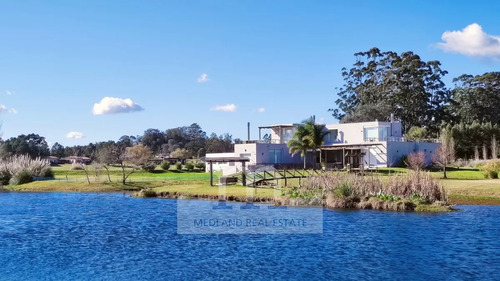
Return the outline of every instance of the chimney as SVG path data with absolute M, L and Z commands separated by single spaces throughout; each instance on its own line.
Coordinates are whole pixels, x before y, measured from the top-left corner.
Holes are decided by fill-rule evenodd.
M 247 123 L 248 131 L 248 141 L 250 141 L 250 122 Z

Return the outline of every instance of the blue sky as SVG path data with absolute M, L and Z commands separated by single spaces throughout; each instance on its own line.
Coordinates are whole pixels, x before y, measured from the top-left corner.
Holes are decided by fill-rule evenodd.
M 353 53 L 377 47 L 384 51 L 413 51 L 426 60 L 439 60 L 449 73 L 444 80 L 450 88 L 453 78 L 465 73 L 476 75 L 500 69 L 500 1 L 490 1 L 228 1 L 90 1 L 6 1 L 0 0 L 0 117 L 4 139 L 24 133 L 37 133 L 46 137 L 48 142 L 70 145 L 117 139 L 123 135 L 137 135 L 149 128 L 165 129 L 197 123 L 208 133 L 231 133 L 233 137 L 246 138 L 246 123 L 252 123 L 252 138 L 258 137 L 257 127 L 263 125 L 298 122 L 312 115 L 326 123 L 337 123 L 327 110 L 335 106 L 335 87 L 342 86 L 341 67 L 351 67 L 355 60 Z

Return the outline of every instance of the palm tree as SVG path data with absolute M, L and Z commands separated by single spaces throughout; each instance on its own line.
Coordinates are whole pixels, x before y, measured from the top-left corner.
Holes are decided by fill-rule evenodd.
M 309 141 L 304 138 L 308 135 L 308 132 L 305 127 L 304 125 L 299 125 L 296 127 L 296 131 L 293 136 L 293 139 L 288 142 L 287 145 L 289 147 L 289 151 L 292 156 L 296 155 L 298 152 L 304 159 L 304 169 L 306 169 L 306 154 L 308 149 L 310 148 Z
M 300 152 L 302 157 L 304 158 L 304 169 L 306 169 L 306 159 L 307 151 L 311 149 L 315 152 L 319 147 L 323 145 L 325 135 L 329 132 L 325 129 L 325 125 L 320 125 L 316 124 L 313 117 L 306 120 L 300 125 L 296 127 L 296 131 L 294 135 L 292 140 L 288 142 L 289 150 L 292 156 Z
M 326 130 L 326 128 L 324 124 L 315 124 L 314 122 L 314 118 L 309 118 L 311 119 L 306 120 L 304 127 L 308 133 L 307 134 L 304 138 L 308 142 L 310 147 L 313 151 L 313 153 L 316 153 L 317 149 L 323 145 L 325 136 L 328 134 L 328 130 Z

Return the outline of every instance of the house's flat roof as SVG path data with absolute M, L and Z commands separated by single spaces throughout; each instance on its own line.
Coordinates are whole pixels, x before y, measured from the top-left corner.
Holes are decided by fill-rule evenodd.
M 203 160 L 206 162 L 249 162 L 250 160 L 249 158 L 245 157 L 207 157 Z
M 295 125 L 292 123 L 288 124 L 279 124 L 267 126 L 260 126 L 259 129 L 271 129 L 277 127 L 292 127 Z

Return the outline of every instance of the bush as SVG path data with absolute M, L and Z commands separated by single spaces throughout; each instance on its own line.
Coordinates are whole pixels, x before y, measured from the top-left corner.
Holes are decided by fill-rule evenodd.
M 498 175 L 500 171 L 500 159 L 496 159 L 488 162 L 484 165 L 482 167 L 483 173 L 486 178 L 498 178 Z
M 84 170 L 83 166 L 82 165 L 82 164 L 74 162 L 74 164 L 73 162 L 70 169 L 73 170 Z
M 147 172 L 150 173 L 154 172 L 154 171 L 156 168 L 156 164 L 152 163 L 153 162 L 149 162 L 145 164 L 144 164 L 142 168 Z
M 31 182 L 33 181 L 33 178 L 30 173 L 26 170 L 23 170 L 10 179 L 9 183 L 12 185 L 19 185 Z
M 194 165 L 191 163 L 186 163 L 185 168 L 186 170 L 191 171 L 194 169 Z
M 161 166 L 162 169 L 166 171 L 168 171 L 170 167 L 170 163 L 167 161 L 163 161 L 160 166 Z
M 402 155 L 400 159 L 400 161 L 399 165 L 404 168 L 408 167 L 407 166 L 407 160 L 408 156 L 406 155 Z
M 53 169 L 48 168 L 50 169 L 45 170 L 44 175 L 43 173 L 42 177 L 47 178 L 54 178 L 54 174 L 52 170 Z
M 196 163 L 195 167 L 196 165 L 196 169 L 197 168 L 201 170 L 205 170 L 205 163 L 203 163 L 199 162 L 201 163 Z
M 494 179 L 498 178 L 499 171 L 498 173 L 498 171 L 488 170 L 489 171 L 484 171 L 483 174 L 485 178 L 489 178 Z
M 7 173 L 3 171 L 0 171 L 0 185 L 8 185 L 11 178 L 10 174 Z
M 406 166 L 411 169 L 414 170 L 419 171 L 426 167 L 426 157 L 424 152 L 416 152 L 408 155 L 406 159 Z
M 176 170 L 182 170 L 182 163 L 178 162 L 174 164 L 176 165 L 175 166 Z

